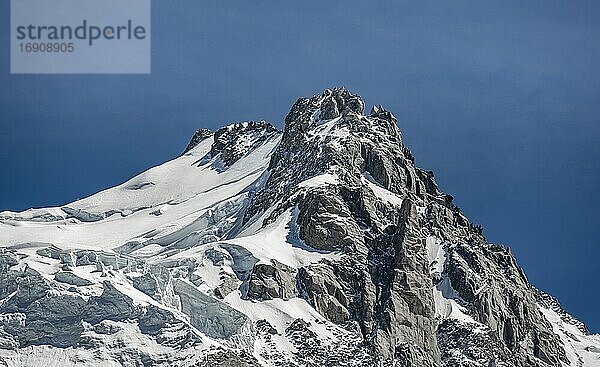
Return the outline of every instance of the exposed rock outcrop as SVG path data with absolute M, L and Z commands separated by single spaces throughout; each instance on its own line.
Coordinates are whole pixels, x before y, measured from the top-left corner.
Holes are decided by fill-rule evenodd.
M 276 298 L 281 298 L 285 300 L 289 299 L 297 295 L 295 276 L 296 270 L 276 260 L 272 259 L 269 264 L 258 263 L 254 265 L 249 281 L 249 286 L 247 294 L 248 298 L 261 301 Z
M 195 133 L 185 149 L 181 155 L 185 154 L 194 148 L 200 143 L 206 139 L 212 136 L 213 134 L 210 130 L 206 129 L 198 129 Z
M 416 168 L 410 150 L 403 145 L 396 118 L 382 107 L 374 107 L 369 117 L 362 115 L 364 102 L 344 89 L 326 90 L 322 95 L 297 100 L 286 118 L 282 142 L 272 156 L 268 181 L 252 199 L 245 221 L 279 202 L 266 220 L 271 221 L 284 211 L 294 206 L 299 208 L 297 220 L 300 238 L 316 250 L 342 252 L 342 259 L 300 269 L 297 276 L 300 293 L 325 317 L 337 323 L 356 322 L 366 342 L 385 359 L 405 359 L 418 366 L 436 366 L 442 362 L 437 339 L 450 340 L 438 326 L 433 289 L 442 274 L 432 277 L 425 240 L 430 232 L 450 244 L 443 270 L 477 324 L 487 328 L 489 340 L 501 347 L 497 352 L 499 363 L 503 360 L 519 366 L 535 364 L 553 366 L 567 359 L 551 327 L 537 309 L 533 292 L 510 253 L 486 243 L 479 227 L 472 225 L 452 203 L 452 197 L 440 192 L 431 172 Z M 338 177 L 338 183 L 313 187 L 300 185 L 303 181 L 326 174 Z
M 266 140 L 274 136 L 278 135 L 278 130 L 270 124 L 264 121 L 250 121 L 248 122 L 236 123 L 220 129 L 214 135 L 214 142 L 211 148 L 210 155 L 214 157 L 219 154 L 225 166 L 230 166 L 250 151 L 255 148 Z

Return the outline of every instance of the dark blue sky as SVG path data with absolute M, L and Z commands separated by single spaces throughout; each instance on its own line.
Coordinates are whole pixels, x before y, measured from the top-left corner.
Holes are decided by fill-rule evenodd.
M 3 51 L 0 58 L 0 210 L 59 205 L 104 189 L 179 154 L 197 127 L 217 128 L 229 122 L 250 119 L 267 119 L 279 125 L 296 97 L 313 95 L 328 87 L 343 85 L 363 96 L 368 105 L 381 103 L 396 114 L 406 142 L 421 167 L 434 170 L 441 189 L 455 196 L 455 201 L 474 222 L 483 224 L 489 241 L 510 245 L 532 283 L 558 297 L 565 307 L 596 332 L 600 331 L 600 295 L 599 198 L 600 162 L 600 4 L 596 1 L 506 1 L 495 3 L 477 1 L 429 2 L 217 1 L 153 1 L 152 75 L 9 75 L 9 46 L 8 1 L 0 1 L 0 45 Z

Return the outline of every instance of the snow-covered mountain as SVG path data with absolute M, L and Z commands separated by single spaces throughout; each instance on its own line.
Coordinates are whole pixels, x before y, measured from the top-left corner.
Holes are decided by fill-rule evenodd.
M 181 156 L 145 172 L 120 185 L 60 207 L 0 213 L 0 365 L 13 366 L 519 366 L 600 366 L 600 338 L 563 310 L 555 299 L 531 286 L 509 250 L 486 242 L 480 226 L 473 225 L 437 186 L 432 173 L 416 167 L 411 152 L 404 144 L 393 114 L 377 106 L 366 116 L 362 99 L 342 88 L 325 91 L 322 95 L 298 99 L 286 117 L 283 133 L 264 121 L 232 124 L 217 131 L 199 130 Z

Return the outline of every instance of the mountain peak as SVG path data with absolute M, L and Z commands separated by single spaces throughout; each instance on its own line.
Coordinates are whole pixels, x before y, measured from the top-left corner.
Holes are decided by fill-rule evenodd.
M 488 243 L 478 226 L 474 226 L 435 183 L 433 172 L 420 169 L 404 143 L 394 114 L 377 105 L 366 116 L 363 99 L 343 88 L 334 88 L 312 97 L 298 99 L 286 117 L 283 133 L 265 121 L 248 121 L 231 124 L 215 131 L 197 130 L 183 155 L 138 175 L 124 183 L 62 207 L 0 214 L 0 355 L 12 365 L 25 361 L 30 365 L 42 364 L 50 358 L 76 360 L 78 366 L 133 363 L 141 358 L 150 365 L 210 365 L 273 366 L 336 365 L 337 361 L 352 361 L 352 366 L 479 367 L 515 367 L 596 366 L 600 341 L 549 296 L 531 286 L 509 249 Z
M 307 98 L 299 98 L 294 104 L 285 119 L 285 131 L 289 131 L 292 133 L 296 130 L 304 131 L 314 122 L 320 120 L 331 120 L 343 115 L 346 116 L 350 114 L 361 115 L 364 113 L 364 103 L 359 95 L 354 95 L 343 87 L 331 89 L 326 89 L 322 94 Z

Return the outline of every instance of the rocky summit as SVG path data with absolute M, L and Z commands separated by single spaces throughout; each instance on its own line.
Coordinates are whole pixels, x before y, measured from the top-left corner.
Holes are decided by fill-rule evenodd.
M 453 197 L 440 191 L 431 172 L 419 168 L 402 138 L 395 115 L 378 105 L 366 113 L 362 98 L 340 87 L 312 97 L 298 99 L 283 122 L 283 132 L 263 120 L 234 123 L 215 132 L 199 129 L 181 156 L 149 170 L 120 185 L 60 207 L 0 213 L 0 366 L 38 366 L 51 362 L 63 366 L 282 366 L 513 367 L 600 366 L 600 336 L 590 334 L 585 325 L 564 311 L 556 299 L 531 285 L 508 248 L 486 242 L 481 226 L 473 224 L 453 202 Z

